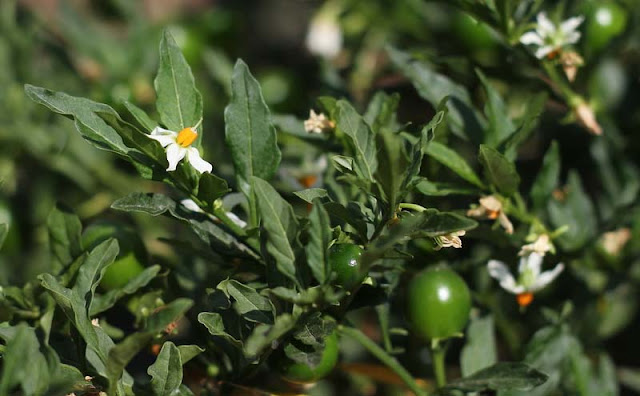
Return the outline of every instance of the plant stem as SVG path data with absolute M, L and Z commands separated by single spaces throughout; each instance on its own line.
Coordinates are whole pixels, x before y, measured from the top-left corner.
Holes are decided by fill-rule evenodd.
M 403 366 L 399 364 L 397 360 L 365 335 L 359 330 L 355 328 L 340 325 L 338 328 L 338 332 L 352 338 L 358 342 L 383 363 L 398 375 L 404 382 L 409 389 L 417 396 L 429 396 L 428 392 L 421 388 L 415 381 L 411 375 Z
M 441 388 L 446 385 L 447 381 L 446 379 L 445 362 L 446 346 L 444 346 L 438 342 L 437 342 L 431 346 L 431 350 L 433 365 L 434 374 L 437 386 Z

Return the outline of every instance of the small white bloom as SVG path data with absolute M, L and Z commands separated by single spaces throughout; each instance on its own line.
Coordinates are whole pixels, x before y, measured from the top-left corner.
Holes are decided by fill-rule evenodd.
M 513 277 L 508 268 L 503 262 L 496 260 L 490 260 L 488 263 L 488 270 L 490 275 L 499 281 L 501 287 L 509 292 L 517 295 L 520 306 L 526 306 L 532 301 L 534 293 L 542 289 L 552 282 L 564 269 L 564 265 L 561 263 L 557 264 L 552 270 L 541 272 L 541 268 L 543 256 L 535 252 L 520 258 L 518 270 L 519 275 L 517 280 Z
M 89 376 L 88 375 L 84 377 L 84 380 L 90 382 L 95 378 L 91 376 Z
M 341 52 L 343 41 L 342 31 L 338 23 L 337 16 L 334 11 L 328 12 L 324 12 L 320 11 L 311 21 L 306 38 L 306 47 L 312 54 L 331 59 L 337 56 Z
M 95 318 L 91 320 L 91 324 L 95 327 L 100 327 L 99 320 L 98 318 Z
M 462 248 L 462 242 L 460 237 L 465 235 L 466 231 L 462 230 L 461 231 L 457 231 L 447 234 L 435 237 L 434 239 L 437 245 L 436 250 L 440 250 L 442 248 L 452 247 L 455 248 Z
M 304 128 L 306 132 L 319 134 L 327 130 L 334 128 L 335 124 L 331 120 L 327 119 L 323 113 L 316 113 L 312 108 L 308 119 L 304 121 Z
M 529 244 L 523 245 L 518 255 L 521 256 L 525 256 L 534 253 L 538 254 L 543 257 L 547 252 L 555 250 L 554 249 L 552 242 L 547 234 L 542 234 L 537 237 L 535 241 Z
M 186 157 L 188 162 L 200 173 L 208 172 L 212 172 L 212 165 L 208 162 L 201 158 L 198 149 L 190 146 L 197 139 L 197 133 L 195 128 L 185 128 L 179 132 L 171 131 L 157 126 L 148 137 L 157 141 L 166 149 L 167 160 L 169 164 L 167 171 L 175 171 L 178 164 L 182 159 Z
M 533 45 L 537 46 L 535 56 L 540 59 L 549 56 L 555 55 L 556 52 L 561 50 L 565 46 L 577 43 L 580 38 L 580 33 L 577 29 L 584 19 L 582 16 L 569 18 L 558 26 L 553 23 L 547 16 L 545 12 L 542 12 L 537 15 L 537 25 L 535 31 L 527 32 L 521 36 L 520 42 L 525 45 Z
M 494 220 L 497 218 L 500 224 L 508 234 L 512 234 L 514 230 L 512 224 L 506 215 L 503 210 L 503 206 L 500 200 L 494 196 L 492 195 L 480 198 L 479 203 L 481 204 L 467 211 L 467 216 L 481 218 L 486 218 Z

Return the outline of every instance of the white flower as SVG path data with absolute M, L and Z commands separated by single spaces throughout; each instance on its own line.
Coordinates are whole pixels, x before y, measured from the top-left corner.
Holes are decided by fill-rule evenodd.
M 440 250 L 442 248 L 452 247 L 457 248 L 462 248 L 462 242 L 460 237 L 465 235 L 466 231 L 462 230 L 461 231 L 457 231 L 447 234 L 435 237 L 434 239 L 437 245 L 436 250 Z
M 545 12 L 542 12 L 537 15 L 537 25 L 535 31 L 531 31 L 524 34 L 520 37 L 520 42 L 525 45 L 534 45 L 538 47 L 535 52 L 535 56 L 540 59 L 546 56 L 552 57 L 565 46 L 577 43 L 580 38 L 580 33 L 577 29 L 584 19 L 582 16 L 569 18 L 557 26 L 548 18 Z
M 320 12 L 311 21 L 306 38 L 306 47 L 312 54 L 324 57 L 330 59 L 336 57 L 342 49 L 343 38 L 341 29 L 334 12 Z
M 95 318 L 91 320 L 91 324 L 95 327 L 100 327 L 99 320 L 98 318 Z
M 178 164 L 182 159 L 186 157 L 188 162 L 200 173 L 211 172 L 212 168 L 211 164 L 201 158 L 197 148 L 191 146 L 198 136 L 195 128 L 185 128 L 178 132 L 171 131 L 157 126 L 148 137 L 157 141 L 166 149 L 167 160 L 169 164 L 167 171 L 175 171 Z
M 513 277 L 508 268 L 503 262 L 491 259 L 488 263 L 488 270 L 490 275 L 499 281 L 501 287 L 509 292 L 517 295 L 519 305 L 524 306 L 530 304 L 533 299 L 533 294 L 547 286 L 563 271 L 564 267 L 562 263 L 557 264 L 552 270 L 541 272 L 541 268 L 543 256 L 534 252 L 527 256 L 521 257 L 518 269 L 519 275 L 517 280 Z
M 540 255 L 540 256 L 544 256 L 547 252 L 551 251 L 553 252 L 554 248 L 552 242 L 547 234 L 542 234 L 537 237 L 536 240 L 529 244 L 523 245 L 518 255 L 523 257 L 532 253 L 536 253 Z
M 304 121 L 304 128 L 306 132 L 319 134 L 327 130 L 332 129 L 336 126 L 331 120 L 327 119 L 323 113 L 315 113 L 312 108 L 308 119 Z
M 509 235 L 513 233 L 513 225 L 503 211 L 503 206 L 500 200 L 491 194 L 490 196 L 486 196 L 479 199 L 479 205 L 467 211 L 467 216 L 492 219 L 493 220 L 498 219 L 499 223 Z

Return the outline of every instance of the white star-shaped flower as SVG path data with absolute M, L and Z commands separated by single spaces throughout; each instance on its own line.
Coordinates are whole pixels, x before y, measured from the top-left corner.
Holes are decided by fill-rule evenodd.
M 516 294 L 519 305 L 524 307 L 528 305 L 532 302 L 534 293 L 542 289 L 548 285 L 563 271 L 564 267 L 562 263 L 557 264 L 552 270 L 541 272 L 541 268 L 543 256 L 535 252 L 520 258 L 518 271 L 519 275 L 517 280 L 513 277 L 507 266 L 503 262 L 496 260 L 490 260 L 488 263 L 488 270 L 490 275 L 499 281 L 501 287 L 511 293 Z
M 175 171 L 179 162 L 186 157 L 188 162 L 200 173 L 208 172 L 212 172 L 212 165 L 208 162 L 201 158 L 198 149 L 191 146 L 198 136 L 195 128 L 183 128 L 180 132 L 176 132 L 159 127 L 155 127 L 148 137 L 157 141 L 166 149 L 167 160 L 169 164 L 167 171 Z
M 583 22 L 584 17 L 580 16 L 570 18 L 564 21 L 558 26 L 553 23 L 547 16 L 545 12 L 540 12 L 537 16 L 537 25 L 535 31 L 531 31 L 527 32 L 521 36 L 520 42 L 525 45 L 533 45 L 537 46 L 535 56 L 540 59 L 546 56 L 552 57 L 565 46 L 577 43 L 581 35 L 577 28 Z

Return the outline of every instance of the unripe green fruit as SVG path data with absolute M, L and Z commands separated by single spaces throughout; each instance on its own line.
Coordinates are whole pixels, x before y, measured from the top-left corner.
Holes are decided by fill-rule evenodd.
M 420 273 L 413 278 L 408 286 L 407 303 L 407 315 L 412 327 L 418 334 L 427 339 L 445 339 L 462 332 L 468 320 L 471 307 L 471 297 L 469 289 L 464 280 L 455 272 L 446 268 L 431 268 Z

